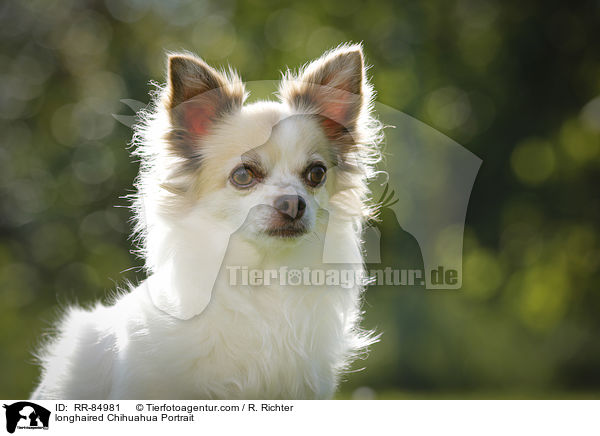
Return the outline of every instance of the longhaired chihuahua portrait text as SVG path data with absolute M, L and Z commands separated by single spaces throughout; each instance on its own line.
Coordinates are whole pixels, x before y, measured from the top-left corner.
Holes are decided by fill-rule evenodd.
M 363 282 L 357 281 L 350 287 L 331 281 L 293 286 L 276 280 L 258 284 L 240 279 L 237 273 L 251 271 L 354 271 L 358 277 L 364 270 L 361 237 L 363 223 L 374 211 L 367 184 L 378 160 L 382 126 L 372 115 L 373 90 L 367 79 L 361 46 L 344 44 L 295 72 L 286 71 L 279 86 L 278 101 L 261 101 L 244 105 L 248 92 L 234 71 L 218 71 L 191 53 L 175 53 L 168 56 L 167 83 L 155 92 L 152 104 L 142 112 L 134 134 L 135 155 L 141 162 L 133 203 L 137 242 L 144 257 L 148 278 L 136 287 L 119 294 L 110 305 L 98 304 L 91 308 L 69 307 L 56 327 L 56 333 L 37 356 L 42 366 L 42 377 L 32 399 L 331 399 L 343 373 L 378 337 L 360 328 Z

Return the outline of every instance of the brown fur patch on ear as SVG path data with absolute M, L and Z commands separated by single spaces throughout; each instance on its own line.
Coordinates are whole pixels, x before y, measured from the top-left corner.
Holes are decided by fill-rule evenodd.
M 360 115 L 368 104 L 368 99 L 365 95 L 365 69 L 361 46 L 345 46 L 325 54 L 319 59 L 311 63 L 296 75 L 288 72 L 282 82 L 280 89 L 280 96 L 295 110 L 318 115 L 320 119 L 320 123 L 326 135 L 334 142 L 347 146 L 357 140 L 355 136 Z
M 164 101 L 166 107 L 169 111 L 173 128 L 168 139 L 175 152 L 182 157 L 192 159 L 200 157 L 200 152 L 197 141 L 209 133 L 215 122 L 224 115 L 240 109 L 246 96 L 243 84 L 237 75 L 232 71 L 228 74 L 219 72 L 208 65 L 202 59 L 190 54 L 175 54 L 168 57 L 168 85 Z

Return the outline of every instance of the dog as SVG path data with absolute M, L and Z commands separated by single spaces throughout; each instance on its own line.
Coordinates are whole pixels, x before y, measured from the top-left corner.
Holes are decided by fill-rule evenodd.
M 247 95 L 244 85 L 234 70 L 218 71 L 191 52 L 168 54 L 166 85 L 158 85 L 151 104 L 142 112 L 133 137 L 134 154 L 141 162 L 133 202 L 136 237 L 149 277 L 138 286 L 119 293 L 108 305 L 98 304 L 91 308 L 69 307 L 56 328 L 56 335 L 37 356 L 43 373 L 31 399 L 320 399 L 333 397 L 341 376 L 378 338 L 373 332 L 360 329 L 363 281 L 357 280 L 349 287 L 327 278 L 327 283 L 290 285 L 279 280 L 256 284 L 257 271 L 289 271 L 290 282 L 319 271 L 350 271 L 360 277 L 363 271 L 361 228 L 374 209 L 367 184 L 380 157 L 381 125 L 372 114 L 373 90 L 367 78 L 362 46 L 345 44 L 294 72 L 287 70 L 281 79 L 277 100 L 244 104 Z M 241 274 L 249 271 L 251 284 Z

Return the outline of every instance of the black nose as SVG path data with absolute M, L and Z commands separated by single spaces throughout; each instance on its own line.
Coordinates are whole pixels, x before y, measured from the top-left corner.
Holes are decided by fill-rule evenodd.
M 292 219 L 298 219 L 302 217 L 305 211 L 306 207 L 306 202 L 301 196 L 297 195 L 284 195 L 277 198 L 274 203 L 274 207 L 281 213 L 286 215 Z

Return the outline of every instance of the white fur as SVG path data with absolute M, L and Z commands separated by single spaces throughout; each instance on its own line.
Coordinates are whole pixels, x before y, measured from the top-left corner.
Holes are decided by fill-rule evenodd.
M 282 266 L 332 269 L 323 257 L 345 263 L 346 267 L 362 270 L 360 231 L 367 198 L 365 181 L 372 162 L 358 154 L 354 157 L 362 163 L 364 171 L 352 175 L 330 170 L 325 187 L 311 193 L 298 179 L 296 168 L 308 157 L 322 158 L 328 142 L 313 120 L 288 118 L 296 112 L 286 103 L 257 102 L 225 118 L 206 142 L 201 173 L 177 171 L 182 159 L 166 152 L 164 133 L 170 128 L 168 115 L 161 105 L 162 92 L 136 135 L 142 163 L 135 209 L 142 252 L 150 278 L 129 292 L 118 296 L 112 305 L 97 305 L 90 309 L 70 307 L 59 325 L 57 337 L 39 357 L 43 367 L 42 379 L 32 399 L 193 399 L 225 399 L 330 398 L 334 393 L 341 373 L 374 339 L 370 333 L 359 330 L 361 285 L 352 287 L 230 286 L 227 265 L 242 265 L 263 270 Z M 275 196 L 294 191 L 307 199 L 306 219 L 311 233 L 291 241 L 258 235 L 269 223 L 269 212 L 255 206 L 270 204 Z M 269 180 L 251 193 L 241 193 L 226 182 L 228 174 L 246 150 L 257 150 L 269 164 Z M 362 124 L 365 147 L 376 141 L 378 130 L 372 124 Z M 178 192 L 178 187 L 185 187 L 185 193 Z

